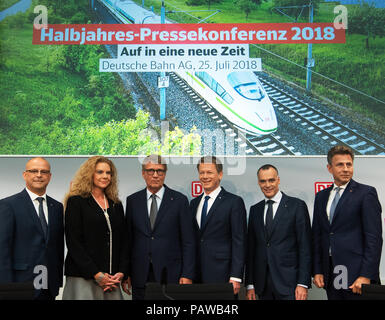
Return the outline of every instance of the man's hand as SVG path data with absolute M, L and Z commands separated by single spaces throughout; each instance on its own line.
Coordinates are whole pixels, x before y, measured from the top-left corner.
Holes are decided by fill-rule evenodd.
M 362 294 L 362 284 L 370 284 L 370 279 L 365 277 L 359 276 L 349 288 L 353 290 L 352 291 L 353 293 Z
M 256 300 L 256 296 L 255 291 L 254 289 L 249 289 L 248 291 L 247 289 L 246 295 L 246 299 L 249 300 Z
M 322 274 L 317 274 L 314 276 L 313 283 L 319 288 L 323 288 L 324 286 L 324 275 Z
M 298 300 L 306 300 L 308 295 L 308 289 L 304 287 L 300 286 L 297 286 L 295 290 L 295 299 Z
M 130 292 L 131 286 L 131 281 L 129 276 L 126 281 L 125 279 L 121 284 L 121 286 L 124 292 L 125 292 L 129 295 L 131 295 L 131 290 Z
M 229 282 L 233 284 L 234 295 L 238 294 L 240 290 L 240 282 L 238 282 L 234 280 L 229 280 Z
M 184 277 L 181 277 L 179 280 L 179 284 L 192 284 L 192 280 Z

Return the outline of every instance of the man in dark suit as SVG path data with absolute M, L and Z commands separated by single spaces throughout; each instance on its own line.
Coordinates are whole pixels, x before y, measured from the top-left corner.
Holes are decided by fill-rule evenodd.
M 257 294 L 261 300 L 306 300 L 308 291 L 311 284 L 311 230 L 309 214 L 305 202 L 297 198 L 288 196 L 279 190 L 280 179 L 278 175 L 278 170 L 272 165 L 268 164 L 261 167 L 257 172 L 258 182 L 265 199 L 251 207 L 249 216 L 248 235 L 248 244 L 246 270 L 247 298 L 254 301 Z
M 352 179 L 354 154 L 350 148 L 343 146 L 335 146 L 329 150 L 327 157 L 327 169 L 333 175 L 334 181 L 332 186 L 317 193 L 315 198 L 314 207 L 312 232 L 313 238 L 313 263 L 314 285 L 325 288 L 329 300 L 343 300 L 360 299 L 361 289 L 362 284 L 379 283 L 379 269 L 382 247 L 382 231 L 381 208 L 375 188 L 357 182 Z
M 246 235 L 247 231 L 245 206 L 242 198 L 226 191 L 220 184 L 223 174 L 223 167 L 218 158 L 214 157 L 202 157 L 197 166 L 199 177 L 204 190 L 203 194 L 191 201 L 190 206 L 191 211 L 194 218 L 194 223 L 197 236 L 197 251 L 198 255 L 197 280 L 198 283 L 232 283 L 235 296 L 238 294 L 243 277 L 246 248 Z
M 63 205 L 45 194 L 46 188 L 51 178 L 50 165 L 44 158 L 36 157 L 27 162 L 23 177 L 26 183 L 26 188 L 21 192 L 0 201 L 0 283 L 33 282 L 35 289 L 35 299 L 52 300 L 57 296 L 63 281 L 64 242 L 63 213 Z
M 195 245 L 193 229 L 193 223 L 189 210 L 187 197 L 182 194 L 167 187 L 164 183 L 167 169 L 167 165 L 162 157 L 154 154 L 145 158 L 142 164 L 142 176 L 146 183 L 146 188 L 127 197 L 126 208 L 126 217 L 130 242 L 131 267 L 128 272 L 129 278 L 123 282 L 123 290 L 130 295 L 131 284 L 133 292 L 133 300 L 144 300 L 146 282 L 161 282 L 165 276 L 168 283 L 191 284 L 194 276 L 195 264 Z

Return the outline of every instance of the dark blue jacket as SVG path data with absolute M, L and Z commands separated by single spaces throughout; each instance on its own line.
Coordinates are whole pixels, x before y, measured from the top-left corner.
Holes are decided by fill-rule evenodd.
M 331 250 L 331 254 L 334 265 L 341 265 L 346 266 L 348 273 L 348 287 L 360 276 L 364 276 L 375 282 L 379 280 L 379 269 L 382 247 L 382 231 L 381 208 L 375 188 L 351 180 L 342 195 L 335 210 L 334 216 L 331 225 L 329 222 L 326 211 L 326 207 L 332 186 L 317 193 L 315 198 L 312 230 L 313 240 L 313 274 L 323 274 L 325 278 L 325 285 L 327 285 L 329 280 L 329 247 Z
M 34 206 L 29 195 L 25 189 L 23 191 L 0 201 L 0 283 L 23 282 L 32 282 L 38 274 L 34 274 L 34 268 L 39 265 L 47 266 L 48 274 L 48 288 L 53 296 L 57 295 L 63 282 L 64 238 L 63 215 L 63 207 L 61 203 L 47 196 L 48 218 L 48 236 L 47 241 L 45 241 L 42 227 Z
M 242 198 L 229 192 L 222 188 L 216 199 L 208 212 L 207 219 L 202 230 L 199 227 L 196 220 L 196 213 L 203 194 L 191 201 L 190 206 L 191 214 L 194 221 L 197 243 L 198 262 L 199 260 L 198 273 L 198 278 L 201 283 L 227 283 L 233 277 L 243 279 L 246 248 L 246 236 L 247 232 L 246 213 L 244 202 Z
M 193 229 L 193 222 L 189 212 L 188 201 L 186 196 L 165 186 L 165 190 L 162 201 L 157 214 L 154 229 L 151 229 L 147 205 L 147 199 L 146 188 L 127 197 L 126 210 L 126 217 L 129 237 L 131 262 L 128 274 L 131 278 L 131 283 L 133 287 L 144 287 L 147 279 L 150 261 L 152 261 L 153 269 L 156 281 L 160 283 L 163 269 L 167 268 L 167 279 L 168 283 L 179 283 L 179 279 L 182 277 L 193 279 L 195 268 L 195 245 Z
M 264 212 L 265 204 L 264 200 L 251 207 L 250 210 L 248 230 L 248 249 L 246 269 L 246 285 L 253 284 L 256 294 L 260 295 L 263 291 L 266 279 L 266 270 L 268 265 L 275 289 L 282 295 L 291 298 L 295 298 L 295 289 L 298 284 L 307 285 L 310 289 L 311 283 L 311 230 L 309 213 L 305 202 L 297 198 L 290 197 L 282 193 L 282 198 L 276 212 L 273 222 L 272 231 L 269 238 L 265 233 Z

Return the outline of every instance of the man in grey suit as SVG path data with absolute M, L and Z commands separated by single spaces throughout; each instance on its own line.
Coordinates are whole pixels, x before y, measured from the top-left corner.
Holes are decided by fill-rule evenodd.
M 18 193 L 0 201 L 0 283 L 10 283 L 33 282 L 35 286 L 35 299 L 44 300 L 53 300 L 57 296 L 63 280 L 64 240 L 63 211 L 63 205 L 46 194 L 46 190 L 51 178 L 50 164 L 44 158 L 39 157 L 31 159 L 27 162 L 23 176 L 26 183 L 26 188 Z
M 265 199 L 251 207 L 249 215 L 246 268 L 247 299 L 255 300 L 257 294 L 261 300 L 307 300 L 308 289 L 311 285 L 311 230 L 309 214 L 305 202 L 297 198 L 288 196 L 279 190 L 280 179 L 278 175 L 278 170 L 272 165 L 268 164 L 261 167 L 257 172 L 258 182 Z

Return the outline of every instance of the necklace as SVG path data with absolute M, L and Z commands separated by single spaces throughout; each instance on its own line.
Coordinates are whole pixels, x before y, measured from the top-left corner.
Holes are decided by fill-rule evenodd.
M 96 202 L 102 210 L 104 213 L 105 215 L 107 212 L 107 204 L 105 195 L 103 195 L 104 199 L 104 206 L 105 208 L 102 207 L 97 200 L 93 194 L 91 193 L 92 196 Z
M 105 195 L 103 195 L 104 197 L 104 204 L 105 208 L 102 207 L 96 199 L 92 193 L 91 194 L 92 196 L 96 202 L 103 211 L 106 221 L 109 231 L 110 240 L 109 242 L 110 246 L 109 259 L 109 272 L 111 275 L 112 271 L 112 229 L 111 224 L 107 210 L 107 204 Z

